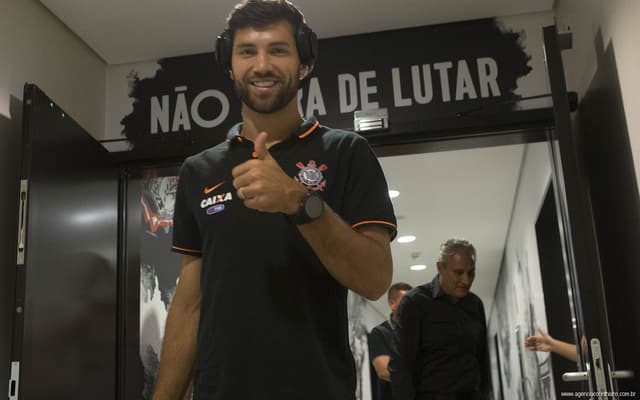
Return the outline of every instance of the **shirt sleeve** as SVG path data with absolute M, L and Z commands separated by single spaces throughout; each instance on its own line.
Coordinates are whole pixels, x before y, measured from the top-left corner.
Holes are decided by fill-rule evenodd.
M 381 225 L 388 229 L 392 240 L 395 236 L 397 226 L 392 204 L 389 197 L 387 183 L 378 159 L 364 138 L 357 136 L 355 140 L 353 153 L 349 165 L 349 172 L 344 203 L 343 216 L 353 228 L 369 224 Z
M 391 359 L 389 366 L 391 377 L 392 396 L 394 400 L 414 400 L 416 395 L 416 383 L 415 378 L 417 373 L 416 368 L 417 368 L 416 357 L 419 351 L 420 343 L 420 327 L 422 318 L 418 305 L 410 297 L 406 296 L 402 300 L 397 311 L 397 323 L 394 328 L 393 333 L 393 342 Z
M 390 355 L 388 347 L 385 340 L 383 332 L 381 330 L 380 326 L 375 326 L 372 330 L 369 336 L 369 344 L 370 358 L 372 362 L 376 357 L 384 355 Z
M 181 167 L 180 172 L 174 210 L 173 223 L 173 243 L 172 250 L 179 253 L 198 256 L 202 255 L 202 246 L 200 230 L 190 205 L 190 199 L 188 191 L 189 183 L 191 176 L 189 169 L 188 163 L 186 160 Z

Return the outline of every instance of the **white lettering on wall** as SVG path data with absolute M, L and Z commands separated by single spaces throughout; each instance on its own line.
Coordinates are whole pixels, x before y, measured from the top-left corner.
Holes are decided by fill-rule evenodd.
M 191 125 L 189 117 L 188 108 L 186 103 L 186 99 L 185 95 L 183 91 L 186 91 L 186 86 L 175 87 L 176 93 L 179 89 L 181 91 L 177 96 L 175 109 L 172 127 L 171 132 L 177 132 L 181 128 L 186 131 L 191 130 Z
M 160 131 L 165 132 L 169 131 L 169 96 L 164 94 L 161 98 L 162 100 L 162 104 L 157 97 L 152 97 L 150 106 L 151 124 L 150 128 L 152 134 L 158 134 L 158 125 L 160 125 Z
M 401 91 L 401 85 L 400 72 L 399 68 L 396 67 L 392 69 L 392 82 L 394 98 L 394 107 L 402 107 L 411 106 L 412 103 L 411 98 L 403 98 Z
M 307 105 L 305 114 L 307 118 L 312 116 L 317 111 L 317 116 L 322 116 L 327 114 L 319 83 L 317 76 L 310 79 L 309 86 L 309 93 L 307 99 Z
M 402 85 L 404 81 L 406 86 L 406 69 L 402 67 L 395 67 L 391 69 L 394 103 L 394 107 L 406 107 L 411 106 L 415 103 L 420 104 L 427 104 L 433 101 L 434 96 L 440 95 L 439 101 L 444 102 L 473 100 L 478 98 L 478 88 L 480 88 L 480 97 L 484 98 L 501 96 L 497 80 L 498 72 L 497 62 L 490 58 L 481 58 L 471 64 L 471 68 L 478 66 L 478 79 L 475 81 L 468 62 L 464 60 L 440 62 L 435 64 L 411 65 L 411 75 L 412 97 L 402 91 Z M 436 73 L 440 82 L 440 93 L 434 92 L 433 83 L 433 77 Z M 455 93 L 452 99 L 452 89 Z M 451 80 L 455 77 L 455 81 Z
M 413 91 L 414 97 L 417 103 L 422 104 L 426 104 L 432 101 L 433 97 L 433 91 L 430 64 L 422 64 L 422 80 L 425 80 L 421 86 L 420 71 L 419 66 L 415 65 L 411 66 L 411 71 L 413 86 Z
M 476 99 L 477 95 L 470 72 L 467 64 L 465 60 L 458 61 L 457 72 L 456 91 L 455 100 L 458 101 L 463 100 L 466 94 L 470 99 Z
M 368 84 L 368 80 L 376 77 L 376 71 L 374 70 L 359 72 L 359 86 L 360 90 L 361 110 L 379 109 L 379 105 L 377 101 L 370 101 L 369 98 L 370 95 L 377 93 L 377 86 Z
M 181 130 L 188 131 L 192 129 L 192 122 L 203 128 L 213 128 L 223 123 L 229 115 L 230 109 L 230 104 L 228 99 L 224 93 L 218 90 L 212 89 L 205 90 L 197 94 L 189 107 L 185 93 L 187 90 L 187 86 L 178 86 L 173 89 L 177 94 L 175 98 L 175 104 L 172 115 L 170 95 L 163 95 L 159 98 L 155 96 L 150 98 L 150 126 L 151 134 L 173 132 L 177 132 Z M 220 110 L 218 115 L 211 119 L 202 118 L 201 109 L 202 102 L 207 99 L 216 99 L 220 104 Z
M 500 90 L 497 81 L 498 71 L 498 67 L 496 62 L 492 57 L 477 58 L 477 65 L 479 76 L 479 82 L 481 97 L 485 98 L 490 96 L 489 89 L 491 89 L 491 96 L 500 96 Z
M 433 91 L 430 64 L 423 64 L 421 69 L 419 65 L 411 65 L 411 77 L 413 100 L 419 104 L 427 104 L 433 100 Z M 394 103 L 395 107 L 403 107 L 412 106 L 413 102 L 411 97 L 404 98 L 402 97 L 401 88 L 401 80 L 400 69 L 396 67 L 392 69 L 392 78 L 394 97 Z M 419 73 L 422 69 L 422 74 Z
M 347 113 L 352 112 L 356 110 L 358 106 L 357 87 L 357 81 L 354 75 L 348 74 L 338 74 L 338 87 L 339 99 L 340 113 Z
M 441 61 L 437 63 L 394 67 L 390 70 L 393 96 L 393 106 L 397 108 L 408 107 L 418 104 L 429 104 L 435 100 L 442 102 L 461 101 L 500 96 L 501 92 L 497 80 L 499 74 L 497 61 L 489 56 L 472 60 Z M 193 125 L 205 128 L 213 128 L 222 124 L 228 118 L 230 111 L 230 104 L 226 94 L 218 90 L 208 89 L 197 94 L 190 105 L 186 95 L 187 86 L 176 86 L 173 95 L 169 94 L 150 97 L 150 130 L 152 134 L 192 130 Z M 337 75 L 339 112 L 343 114 L 359 110 L 379 109 L 380 105 L 375 95 L 379 93 L 376 81 L 378 70 L 368 70 L 352 74 L 346 73 Z M 315 116 L 324 116 L 328 114 L 318 76 L 312 77 L 309 82 L 306 103 L 302 105 L 303 89 L 298 89 L 298 111 L 307 117 Z M 220 105 L 219 111 L 216 115 L 203 117 L 203 110 L 208 101 L 217 101 Z M 440 79 L 440 91 L 434 89 L 434 79 Z M 473 71 L 474 66 L 478 71 Z
M 217 126 L 224 122 L 228 115 L 230 110 L 230 105 L 226 96 L 220 91 L 213 89 L 209 89 L 198 94 L 194 99 L 191 105 L 191 115 L 195 123 L 201 127 L 206 128 L 212 128 Z M 202 118 L 200 111 L 200 103 L 207 98 L 214 98 L 219 101 L 221 105 L 221 109 L 220 113 L 216 118 L 209 120 Z
M 451 101 L 451 97 L 450 92 L 448 70 L 453 67 L 453 62 L 442 62 L 440 63 L 436 63 L 432 66 L 435 70 L 439 71 L 440 76 L 441 90 L 442 101 L 447 102 Z

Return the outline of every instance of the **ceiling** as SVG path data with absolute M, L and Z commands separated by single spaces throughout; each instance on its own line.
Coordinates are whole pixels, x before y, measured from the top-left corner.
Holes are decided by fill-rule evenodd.
M 226 17 L 237 0 L 49 0 L 40 0 L 46 7 L 74 32 L 108 64 L 116 64 L 155 60 L 167 57 L 208 52 L 212 51 L 215 37 L 223 31 Z M 293 0 L 305 15 L 308 22 L 320 38 L 325 38 L 408 27 L 428 25 L 487 17 L 511 15 L 552 10 L 553 0 L 345 0 Z
M 392 243 L 394 266 L 394 282 L 405 281 L 415 286 L 433 279 L 440 243 L 448 237 L 463 237 L 475 244 L 478 253 L 477 276 L 472 290 L 484 300 L 487 313 L 490 309 L 514 201 L 524 149 L 523 145 L 495 147 L 400 156 L 382 157 L 381 162 L 391 189 L 399 190 L 401 195 L 393 200 L 399 220 L 399 236 L 410 234 L 417 237 L 415 242 L 406 244 Z M 216 35 L 223 30 L 225 17 L 237 0 L 39 0 L 108 64 L 130 63 L 211 51 Z M 364 1 L 324 0 L 298 0 L 294 3 L 304 12 L 310 25 L 323 38 L 496 16 L 502 16 L 552 10 L 554 0 L 370 0 Z M 372 304 L 385 315 L 389 312 L 385 296 Z M 416 263 L 428 265 L 427 270 L 411 271 L 408 266 Z
M 439 245 L 448 238 L 455 237 L 468 239 L 477 249 L 476 276 L 472 289 L 484 301 L 487 314 L 491 307 L 519 179 L 525 144 L 386 157 L 379 158 L 390 189 L 399 191 L 400 195 L 392 200 L 398 220 L 398 236 L 415 235 L 416 241 L 408 243 L 391 242 L 394 268 L 393 282 L 407 282 L 414 286 L 431 280 L 436 274 L 435 266 L 439 253 Z M 374 303 L 378 310 L 388 314 L 386 296 Z M 427 265 L 427 269 L 419 271 L 410 270 L 410 266 L 415 264 Z

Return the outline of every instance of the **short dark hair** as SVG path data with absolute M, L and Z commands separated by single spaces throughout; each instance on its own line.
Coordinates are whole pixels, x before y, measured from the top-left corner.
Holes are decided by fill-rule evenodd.
M 294 35 L 302 25 L 306 25 L 304 16 L 293 4 L 286 0 L 245 0 L 234 7 L 227 19 L 228 30 L 233 41 L 236 30 L 249 27 L 258 28 L 263 28 L 283 20 L 288 21 L 293 28 Z
M 412 286 L 407 283 L 403 282 L 399 282 L 390 286 L 389 290 L 388 291 L 388 300 L 390 300 L 394 297 L 395 297 L 398 292 L 403 291 L 408 291 L 412 289 Z

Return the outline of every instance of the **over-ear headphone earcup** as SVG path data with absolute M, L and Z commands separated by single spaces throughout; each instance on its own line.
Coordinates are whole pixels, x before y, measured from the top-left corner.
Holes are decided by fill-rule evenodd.
M 217 37 L 216 44 L 215 54 L 216 60 L 222 71 L 225 72 L 231 70 L 231 62 L 232 42 L 229 30 L 227 29 L 221 34 Z
M 307 25 L 301 25 L 296 34 L 296 43 L 301 63 L 308 66 L 309 70 L 307 76 L 311 73 L 318 55 L 318 41 L 317 36 Z
M 311 31 L 310 32 L 310 37 L 309 41 L 310 45 L 312 60 L 312 64 L 309 69 L 312 69 L 316 62 L 318 58 L 319 50 L 319 45 L 317 36 L 315 32 Z

